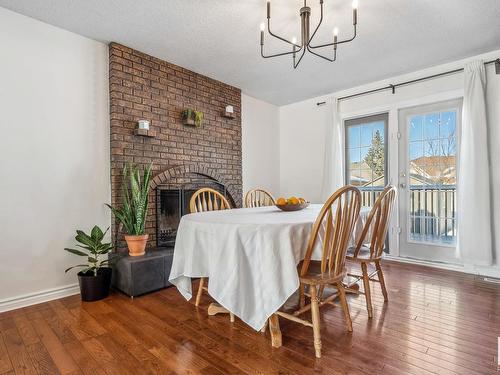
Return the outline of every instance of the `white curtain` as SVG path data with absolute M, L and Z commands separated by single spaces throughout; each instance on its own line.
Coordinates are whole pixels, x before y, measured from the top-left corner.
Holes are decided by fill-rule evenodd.
M 344 170 L 344 133 L 339 112 L 339 102 L 337 98 L 333 98 L 332 108 L 332 112 L 330 116 L 331 120 L 327 122 L 327 126 L 325 140 L 324 167 L 323 175 L 322 194 L 322 200 L 325 201 L 339 188 L 345 185 Z
M 465 265 L 492 265 L 492 244 L 490 198 L 490 183 L 488 153 L 486 101 L 485 93 L 486 85 L 485 67 L 482 61 L 475 61 L 465 66 L 464 72 L 465 78 L 462 127 L 460 144 L 458 185 L 457 189 L 458 199 L 458 249 Z

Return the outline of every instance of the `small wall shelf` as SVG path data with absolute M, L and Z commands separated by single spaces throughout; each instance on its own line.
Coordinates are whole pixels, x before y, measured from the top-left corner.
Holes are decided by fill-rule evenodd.
M 187 126 L 191 126 L 195 127 L 196 125 L 194 119 L 188 118 L 184 119 L 183 120 L 183 125 Z
M 151 138 L 155 138 L 156 136 L 156 131 L 149 129 L 150 130 L 144 129 L 140 129 L 136 128 L 135 130 L 134 128 L 134 135 L 139 136 L 147 137 Z
M 234 113 L 226 112 L 228 111 L 223 111 L 222 114 L 223 117 L 230 119 L 235 119 L 236 117 Z

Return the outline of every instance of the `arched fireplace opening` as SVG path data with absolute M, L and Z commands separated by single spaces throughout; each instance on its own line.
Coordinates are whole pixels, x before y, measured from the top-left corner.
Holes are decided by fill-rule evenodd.
M 151 245 L 161 248 L 173 248 L 175 244 L 175 239 L 180 220 L 182 216 L 189 213 L 189 203 L 192 195 L 200 188 L 208 187 L 218 191 L 226 197 L 230 203 L 232 207 L 238 207 L 241 203 L 241 194 L 237 195 L 232 191 L 232 187 L 224 182 L 223 177 L 218 175 L 214 170 L 206 166 L 194 165 L 188 165 L 171 168 L 159 174 L 153 179 L 152 184 L 155 196 L 154 204 L 155 226 L 154 238 Z

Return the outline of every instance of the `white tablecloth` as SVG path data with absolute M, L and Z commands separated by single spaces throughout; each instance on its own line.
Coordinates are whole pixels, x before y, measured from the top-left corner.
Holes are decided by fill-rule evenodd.
M 171 271 L 169 280 L 187 300 L 192 298 L 191 277 L 208 277 L 208 293 L 219 303 L 253 328 L 259 330 L 270 315 L 274 313 L 299 288 L 299 280 L 296 266 L 304 257 L 312 226 L 322 206 L 318 205 L 311 205 L 304 210 L 293 212 L 283 212 L 274 206 L 257 208 L 236 209 L 189 214 L 182 217 L 177 234 Z M 362 209 L 355 233 L 359 233 L 362 228 L 368 209 Z M 320 259 L 320 250 L 312 256 L 316 259 Z

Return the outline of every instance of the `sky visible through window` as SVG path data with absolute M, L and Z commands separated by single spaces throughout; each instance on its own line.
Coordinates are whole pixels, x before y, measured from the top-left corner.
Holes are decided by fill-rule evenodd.
M 410 160 L 413 160 L 424 157 L 441 156 L 456 156 L 456 111 L 447 111 L 445 112 L 439 112 L 422 115 L 412 116 L 409 121 L 409 152 Z
M 348 136 L 349 162 L 353 163 L 358 163 L 364 160 L 372 143 L 372 139 L 378 130 L 382 139 L 385 144 L 385 140 L 384 121 L 378 121 L 359 125 L 348 127 Z

